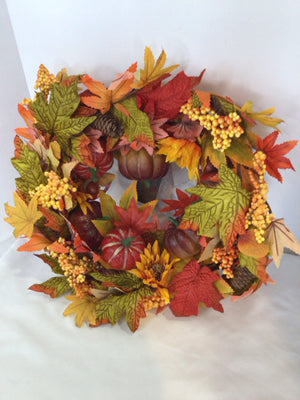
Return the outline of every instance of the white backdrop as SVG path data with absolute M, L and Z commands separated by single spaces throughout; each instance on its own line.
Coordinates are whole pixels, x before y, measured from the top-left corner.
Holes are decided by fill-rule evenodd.
M 1 355 L 0 360 L 0 399 L 37 400 L 99 398 L 105 400 L 126 399 L 223 400 L 239 398 L 246 400 L 298 400 L 300 396 L 299 374 L 300 364 L 299 332 L 300 328 L 299 309 L 299 257 L 286 255 L 280 270 L 270 265 L 269 272 L 278 284 L 265 287 L 249 299 L 234 303 L 225 300 L 225 315 L 208 310 L 196 318 L 175 319 L 169 311 L 142 321 L 141 329 L 133 336 L 123 324 L 114 327 L 106 326 L 95 329 L 76 328 L 72 319 L 61 316 L 66 303 L 64 298 L 53 301 L 42 295 L 27 291 L 27 286 L 49 278 L 48 269 L 30 254 L 17 253 L 11 237 L 12 228 L 2 220 L 4 206 L 0 206 L 0 251 L 1 257 L 0 280 L 1 325 L 0 336 Z M 43 62 L 53 73 L 66 66 L 73 73 L 86 72 L 108 83 L 117 72 L 125 70 L 135 60 L 142 64 L 144 45 L 150 45 L 157 56 L 163 47 L 167 52 L 169 63 L 180 63 L 188 74 L 198 74 L 203 68 L 207 68 L 202 87 L 227 95 L 242 104 L 252 99 L 258 111 L 276 105 L 276 116 L 285 119 L 281 141 L 299 138 L 299 92 L 300 50 L 299 34 L 300 2 L 291 0 L 216 1 L 142 0 L 115 1 L 71 0 L 6 0 L 8 13 L 3 0 L 0 4 L 0 106 L 1 145 L 0 150 L 1 184 L 0 201 L 11 201 L 15 172 L 8 162 L 13 152 L 13 128 L 23 126 L 15 105 L 32 91 L 38 67 Z M 299 175 L 300 171 L 300 145 L 289 154 L 298 172 L 283 171 L 284 184 L 270 178 L 270 203 L 277 217 L 285 217 L 288 225 L 300 239 Z

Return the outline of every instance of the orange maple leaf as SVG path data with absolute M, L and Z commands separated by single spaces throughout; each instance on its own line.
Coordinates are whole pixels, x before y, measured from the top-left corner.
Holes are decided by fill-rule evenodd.
M 87 73 L 82 79 L 83 83 L 86 85 L 92 94 L 85 92 L 81 94 L 81 99 L 84 104 L 90 107 L 98 109 L 103 113 L 106 113 L 111 107 L 111 105 L 117 103 L 125 97 L 131 89 L 134 81 L 134 73 L 136 69 L 136 63 L 131 66 L 122 74 L 118 74 L 116 78 L 108 88 L 100 81 L 93 80 Z
M 257 142 L 258 149 L 264 152 L 267 156 L 266 161 L 267 172 L 272 176 L 276 178 L 281 182 L 283 181 L 282 177 L 278 170 L 279 168 L 284 169 L 290 168 L 295 170 L 289 158 L 283 156 L 286 154 L 296 146 L 298 142 L 298 140 L 287 141 L 283 143 L 275 145 L 275 142 L 278 136 L 279 131 L 274 131 L 262 140 L 259 136 Z
M 42 234 L 37 232 L 38 233 L 33 233 L 29 241 L 18 247 L 17 251 L 34 251 L 41 250 L 53 243 Z

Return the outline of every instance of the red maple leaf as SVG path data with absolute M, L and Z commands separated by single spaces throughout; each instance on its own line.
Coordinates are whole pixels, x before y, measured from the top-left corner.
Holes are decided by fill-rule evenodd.
M 185 207 L 186 207 L 192 203 L 199 200 L 200 198 L 199 196 L 195 194 L 189 195 L 185 192 L 178 188 L 176 190 L 178 200 L 170 199 L 163 199 L 164 202 L 168 204 L 168 206 L 160 210 L 160 212 L 176 210 L 176 211 L 173 216 L 179 216 L 183 215 L 185 211 Z
M 178 74 L 169 82 L 162 86 L 161 85 L 161 79 L 158 86 L 157 82 L 147 85 L 137 93 L 137 103 L 138 107 L 149 115 L 153 116 L 157 119 L 162 118 L 166 118 L 170 119 L 176 116 L 179 112 L 181 107 L 190 97 L 191 93 L 191 89 L 198 85 L 201 80 L 205 70 L 203 70 L 200 76 L 187 76 L 183 70 Z
M 156 223 L 146 221 L 149 219 L 151 213 L 153 210 L 151 206 L 143 208 L 139 210 L 136 200 L 133 197 L 127 210 L 119 206 L 115 205 L 115 209 L 120 218 L 120 219 L 113 222 L 116 227 L 123 227 L 132 228 L 136 233 L 142 234 L 148 231 L 152 231 L 156 229 Z
M 224 311 L 220 301 L 223 297 L 213 284 L 219 279 L 218 275 L 212 271 L 208 266 L 203 266 L 197 262 L 197 260 L 193 259 L 185 266 L 184 270 L 173 277 L 169 286 L 170 293 L 176 292 L 175 296 L 170 303 L 170 307 L 175 316 L 183 316 L 198 315 L 199 306 L 199 302 L 203 302 L 208 307 L 212 307 L 216 310 L 222 312 Z
M 278 170 L 279 168 L 284 169 L 292 168 L 291 169 L 295 170 L 295 169 L 290 160 L 290 159 L 284 156 L 286 154 L 296 146 L 299 140 L 291 140 L 280 144 L 274 145 L 278 136 L 279 131 L 274 131 L 263 139 L 259 137 L 257 139 L 257 143 L 258 149 L 264 152 L 267 156 L 266 161 L 267 172 L 272 176 L 276 178 L 281 182 L 283 180 L 281 175 Z

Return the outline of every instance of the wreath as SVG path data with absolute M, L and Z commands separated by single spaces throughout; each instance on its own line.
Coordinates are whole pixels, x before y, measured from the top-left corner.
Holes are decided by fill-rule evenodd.
M 266 270 L 271 258 L 278 267 L 285 246 L 300 254 L 300 245 L 283 220 L 274 216 L 267 200 L 268 186 L 265 178 L 266 172 L 282 182 L 280 168 L 295 168 L 285 155 L 298 143 L 296 139 L 275 145 L 279 132 L 278 125 L 283 120 L 271 116 L 275 109 L 271 108 L 259 112 L 254 111 L 251 100 L 240 107 L 230 98 L 196 88 L 200 84 L 204 71 L 198 76 L 187 76 L 183 70 L 171 78 L 171 73 L 178 65 L 166 66 L 166 54 L 163 50 L 156 61 L 150 47 L 145 47 L 144 68 L 137 69 L 137 62 L 118 75 L 108 87 L 87 74 L 69 75 L 65 69 L 54 75 L 42 64 L 39 68 L 34 99 L 25 99 L 17 108 L 28 126 L 16 129 L 13 164 L 20 176 L 16 178 L 15 207 L 6 203 L 7 221 L 13 226 L 15 236 L 30 238 L 17 249 L 21 251 L 39 251 L 36 255 L 49 265 L 55 275 L 43 283 L 33 284 L 30 289 L 56 297 L 69 293 L 66 297 L 70 302 L 63 315 L 76 314 L 76 324 L 80 326 L 87 320 L 92 327 L 108 323 L 114 324 L 123 316 L 133 332 L 149 309 L 159 313 L 168 305 L 175 316 L 198 315 L 200 307 L 210 307 L 223 313 L 222 299 L 231 296 L 235 299 L 255 292 L 263 283 L 274 282 Z M 187 169 L 191 187 L 184 190 L 177 187 L 172 199 L 163 199 L 164 207 L 158 210 L 157 187 L 172 163 Z M 115 176 L 112 172 L 113 164 L 118 164 L 117 171 L 132 181 L 117 203 L 108 192 Z M 252 130 L 258 122 L 274 129 L 263 139 Z

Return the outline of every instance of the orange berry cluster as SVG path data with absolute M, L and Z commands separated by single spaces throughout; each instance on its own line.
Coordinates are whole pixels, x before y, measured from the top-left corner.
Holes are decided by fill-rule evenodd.
M 189 99 L 187 103 L 182 106 L 180 111 L 188 116 L 192 121 L 198 120 L 202 126 L 206 129 L 210 131 L 213 137 L 213 147 L 217 150 L 223 152 L 230 147 L 233 137 L 239 138 L 244 132 L 243 128 L 239 125 L 242 121 L 241 117 L 235 112 L 232 112 L 225 116 L 221 116 L 214 111 L 210 108 L 201 105 L 201 107 L 194 107 L 192 99 Z
M 58 253 L 53 251 L 49 251 L 51 256 L 57 259 L 69 283 L 71 288 L 75 290 L 77 296 L 82 298 L 86 294 L 90 291 L 90 286 L 86 280 L 86 273 L 90 272 L 92 271 L 93 263 L 90 259 L 85 256 L 81 258 L 75 253 L 74 249 L 66 244 L 65 239 L 60 237 L 57 241 L 68 249 L 68 253 Z
M 254 168 L 258 175 L 258 178 L 255 177 L 252 171 L 249 171 L 250 179 L 254 187 L 252 194 L 251 204 L 246 217 L 246 229 L 253 225 L 255 229 L 254 230 L 256 241 L 261 244 L 265 239 L 264 234 L 267 227 L 272 221 L 274 219 L 274 215 L 270 211 L 267 201 L 268 186 L 264 178 L 266 171 L 266 163 L 265 165 L 266 154 L 261 151 L 259 151 L 254 154 L 254 159 L 253 164 Z
M 228 278 L 233 278 L 234 276 L 233 270 L 232 268 L 238 259 L 239 255 L 239 252 L 237 246 L 233 246 L 232 248 L 228 250 L 225 248 L 215 248 L 213 252 L 213 254 L 212 261 L 217 264 L 221 264 L 219 266 L 223 271 L 224 275 Z
M 46 97 L 47 97 L 51 89 L 52 89 L 53 83 L 57 81 L 57 79 L 55 75 L 50 73 L 49 71 L 42 63 L 39 68 L 39 69 L 36 82 L 34 88 L 36 89 L 40 89 L 41 93 Z
M 29 191 L 30 197 L 37 196 L 38 204 L 43 206 L 47 208 L 52 208 L 60 211 L 64 210 L 65 206 L 72 205 L 72 193 L 77 191 L 77 188 L 73 186 L 66 177 L 60 178 L 55 171 L 52 170 L 44 173 L 48 180 L 47 185 L 41 184 L 33 190 Z
M 169 303 L 162 297 L 161 296 L 159 291 L 158 291 L 154 293 L 152 297 L 148 297 L 143 300 L 143 303 L 146 311 L 151 309 L 154 308 L 163 307 L 167 305 Z

